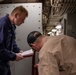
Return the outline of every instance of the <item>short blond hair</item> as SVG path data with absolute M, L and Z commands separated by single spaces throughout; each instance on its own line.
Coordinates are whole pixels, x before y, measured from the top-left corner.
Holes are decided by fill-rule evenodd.
M 25 13 L 28 18 L 28 11 L 26 10 L 27 9 L 22 6 L 18 6 L 15 8 L 14 9 L 11 13 L 12 16 L 15 12 L 20 13 Z

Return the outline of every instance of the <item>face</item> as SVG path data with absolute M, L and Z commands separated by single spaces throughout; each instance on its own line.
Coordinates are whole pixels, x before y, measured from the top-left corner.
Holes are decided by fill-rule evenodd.
M 36 42 L 38 43 L 34 42 L 35 43 L 31 44 L 31 48 L 35 51 L 40 51 L 41 47 L 40 43 Z
M 20 14 L 21 15 L 18 14 L 16 15 L 14 21 L 15 25 L 20 26 L 23 22 L 24 24 L 24 20 L 26 19 L 26 14 L 24 13 Z

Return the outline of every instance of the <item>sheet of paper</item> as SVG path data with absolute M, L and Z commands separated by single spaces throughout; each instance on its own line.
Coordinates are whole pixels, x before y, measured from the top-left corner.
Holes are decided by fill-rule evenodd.
M 27 50 L 22 53 L 23 56 L 25 56 L 33 54 L 33 50 L 31 49 L 29 50 Z

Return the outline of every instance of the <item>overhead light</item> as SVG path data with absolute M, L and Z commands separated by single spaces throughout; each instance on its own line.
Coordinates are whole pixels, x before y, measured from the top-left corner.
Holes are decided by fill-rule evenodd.
M 53 29 L 50 31 L 55 32 L 57 31 L 57 29 Z
M 51 34 L 53 32 L 48 32 L 48 34 Z
M 58 25 L 54 28 L 59 29 L 63 28 L 62 27 L 61 25 Z

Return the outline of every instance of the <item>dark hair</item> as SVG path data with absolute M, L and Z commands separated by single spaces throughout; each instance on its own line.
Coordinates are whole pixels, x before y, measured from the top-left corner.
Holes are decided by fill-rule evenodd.
M 27 37 L 27 41 L 29 45 L 35 42 L 38 37 L 42 35 L 39 31 L 33 31 L 29 33 Z

